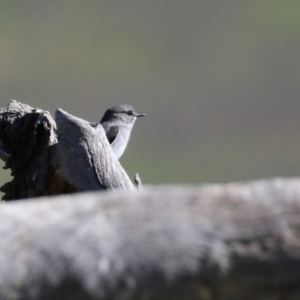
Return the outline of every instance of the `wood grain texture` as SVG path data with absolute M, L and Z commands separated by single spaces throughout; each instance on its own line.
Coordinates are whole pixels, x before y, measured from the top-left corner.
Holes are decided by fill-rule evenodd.
M 116 189 L 123 188 L 131 190 L 135 189 L 133 184 L 115 156 L 107 139 L 103 128 L 100 124 L 91 126 L 91 123 L 76 117 L 58 108 L 55 119 L 57 126 L 59 142 L 57 148 L 60 164 L 60 170 L 63 176 L 71 185 L 76 186 L 77 191 L 82 191 L 108 189 Z
M 139 192 L 118 191 L 103 193 L 91 193 L 8 203 L 0 205 L 0 266 L 0 299 L 137 299 L 158 300 L 162 299 L 247 300 L 300 299 L 300 178 L 263 180 L 254 182 L 223 185 L 206 185 L 198 187 L 176 186 L 148 187 Z
M 30 107 L 15 100 L 11 100 L 7 108 L 0 108 L 0 157 L 5 163 L 5 168 L 10 168 L 12 177 L 14 177 L 12 181 L 2 186 L 1 189 L 5 194 L 3 198 L 6 200 L 37 197 L 43 195 L 52 194 L 50 186 L 54 170 L 52 161 L 53 153 L 53 147 L 57 142 L 55 130 L 56 130 L 56 125 L 49 112 L 39 109 Z

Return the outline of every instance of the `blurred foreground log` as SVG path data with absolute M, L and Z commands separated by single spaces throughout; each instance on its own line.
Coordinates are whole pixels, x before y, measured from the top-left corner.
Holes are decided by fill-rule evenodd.
M 208 185 L 200 187 L 185 187 L 175 186 L 148 188 L 140 192 L 128 192 L 88 193 L 71 196 L 5 203 L 0 205 L 0 299 L 46 299 L 129 299 L 166 300 L 171 299 L 242 300 L 300 299 L 300 179 L 273 179 L 240 184 Z
M 112 151 L 101 124 L 93 124 L 71 115 L 60 109 L 56 113 L 56 120 L 54 121 L 49 113 L 40 109 L 36 109 L 12 99 L 7 108 L 0 109 L 0 157 L 5 163 L 5 168 L 11 168 L 13 180 L 3 185 L 1 189 L 5 194 L 3 199 L 7 200 L 20 199 L 74 192 L 96 190 L 115 189 L 119 188 L 133 190 L 134 186 Z

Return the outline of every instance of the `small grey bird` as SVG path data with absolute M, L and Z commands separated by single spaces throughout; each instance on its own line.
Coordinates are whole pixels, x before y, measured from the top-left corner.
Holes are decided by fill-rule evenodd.
M 133 126 L 137 118 L 145 116 L 147 114 L 138 113 L 131 105 L 123 104 L 121 105 L 113 106 L 106 111 L 101 120 L 100 123 L 103 127 L 106 133 L 107 138 L 117 158 L 120 158 L 124 152 L 128 143 Z

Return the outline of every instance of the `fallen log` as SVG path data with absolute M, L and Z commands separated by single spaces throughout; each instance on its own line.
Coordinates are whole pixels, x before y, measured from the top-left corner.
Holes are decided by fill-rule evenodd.
M 264 180 L 246 183 L 234 183 L 226 185 L 206 185 L 198 187 L 171 186 L 147 187 L 142 192 L 115 191 L 103 193 L 88 193 L 5 203 L 0 205 L 0 299 L 30 300 L 37 299 L 86 299 L 156 299 L 247 300 L 300 299 L 300 178 Z

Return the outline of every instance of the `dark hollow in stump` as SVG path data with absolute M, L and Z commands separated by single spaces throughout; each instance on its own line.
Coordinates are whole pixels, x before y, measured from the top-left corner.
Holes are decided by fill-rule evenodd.
M 93 125 L 86 121 L 71 115 L 60 109 L 56 113 L 56 123 L 52 118 L 49 112 L 34 108 L 12 99 L 7 108 L 0 109 L 0 157 L 5 163 L 5 168 L 10 168 L 13 179 L 1 187 L 1 191 L 5 193 L 3 200 L 13 200 L 59 194 L 95 190 L 120 189 L 134 190 L 135 187 L 113 153 L 101 125 Z

